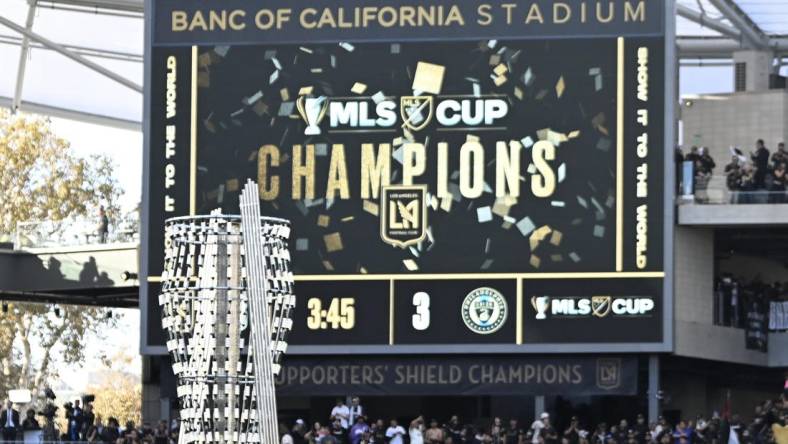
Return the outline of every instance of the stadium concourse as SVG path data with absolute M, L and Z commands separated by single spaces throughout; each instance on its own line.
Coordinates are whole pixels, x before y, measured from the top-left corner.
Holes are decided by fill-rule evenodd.
M 788 443 L 788 200 L 785 175 L 788 164 L 788 2 L 781 0 L 532 0 L 512 2 L 423 1 L 417 7 L 395 0 L 345 0 L 329 6 L 258 0 L 213 2 L 161 0 L 2 0 L 0 8 L 0 98 L 4 122 L 31 115 L 101 126 L 101 134 L 87 134 L 118 167 L 109 183 L 123 185 L 124 212 L 104 201 L 86 218 L 58 218 L 56 211 L 17 212 L 24 203 L 9 187 L 1 193 L 0 294 L 4 317 L 13 303 L 31 303 L 38 307 L 84 306 L 139 309 L 142 402 L 138 424 L 94 416 L 92 402 L 69 411 L 63 428 L 24 418 L 45 405 L 44 388 L 57 380 L 17 388 L 0 376 L 11 402 L 0 413 L 3 441 L 20 441 L 41 427 L 46 440 L 173 444 L 189 418 L 201 417 L 180 379 L 189 362 L 174 362 L 168 353 L 193 353 L 181 335 L 199 312 L 215 321 L 215 335 L 237 332 L 244 354 L 250 341 L 245 302 L 235 308 L 167 304 L 173 269 L 212 298 L 244 298 L 248 275 L 199 277 L 194 266 L 174 268 L 163 226 L 170 217 L 240 213 L 239 192 L 248 179 L 256 182 L 263 214 L 289 220 L 295 303 L 286 354 L 275 380 L 281 443 L 331 443 L 732 444 Z M 216 336 L 205 339 L 208 367 L 231 387 L 235 373 Z M 13 137 L 0 131 L 0 181 L 16 177 Z M 5 374 L 22 367 L 19 332 L 9 326 Z M 228 394 L 222 388 L 207 415 L 223 422 Z M 209 229 L 205 245 L 232 244 L 235 233 Z M 243 434 L 202 440 L 256 440 Z M 17 220 L 15 214 L 36 214 L 35 220 Z

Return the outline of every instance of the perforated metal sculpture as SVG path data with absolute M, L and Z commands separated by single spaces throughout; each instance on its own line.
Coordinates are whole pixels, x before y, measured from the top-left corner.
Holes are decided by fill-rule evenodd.
M 258 186 L 249 180 L 240 197 L 241 216 L 229 216 L 215 212 L 208 216 L 171 218 L 165 222 L 165 263 L 159 302 L 162 308 L 162 325 L 168 335 L 167 347 L 173 359 L 173 370 L 178 379 L 177 393 L 181 403 L 181 423 L 179 443 L 256 443 L 273 444 L 278 442 L 278 426 L 274 385 L 287 344 L 287 334 L 292 326 L 291 316 L 295 301 L 288 243 L 291 225 L 284 219 L 260 217 Z

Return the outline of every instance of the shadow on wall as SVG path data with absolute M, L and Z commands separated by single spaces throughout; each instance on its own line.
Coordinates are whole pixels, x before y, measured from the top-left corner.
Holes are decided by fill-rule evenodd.
M 114 282 L 108 276 L 106 272 L 99 272 L 95 258 L 91 255 L 87 262 L 83 263 L 83 267 L 79 274 L 79 283 L 91 287 L 104 287 L 113 286 Z M 63 278 L 63 274 L 59 272 L 60 262 L 55 258 L 51 256 L 48 262 L 49 267 L 48 270 L 54 270 Z
M 0 290 L 27 291 L 45 291 L 109 287 L 115 286 L 115 281 L 111 279 L 106 271 L 100 271 L 95 256 L 89 256 L 77 273 L 78 262 L 73 264 L 74 269 L 66 270 L 60 259 L 50 256 L 46 261 L 46 267 L 41 257 L 34 255 L 26 255 L 0 255 Z M 68 279 L 66 275 L 75 277 L 78 279 Z

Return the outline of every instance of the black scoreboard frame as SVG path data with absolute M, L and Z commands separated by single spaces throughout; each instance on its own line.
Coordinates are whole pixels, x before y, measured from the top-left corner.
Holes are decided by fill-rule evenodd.
M 671 352 L 674 346 L 673 329 L 673 266 L 675 165 L 672 161 L 675 136 L 676 59 L 675 38 L 675 0 L 643 0 L 648 3 L 657 3 L 663 8 L 662 29 L 664 33 L 664 90 L 664 112 L 663 155 L 664 159 L 662 241 L 663 262 L 661 271 L 637 272 L 612 271 L 596 272 L 516 273 L 390 274 L 296 275 L 296 294 L 300 283 L 305 287 L 324 281 L 356 283 L 360 285 L 375 282 L 389 285 L 388 344 L 362 344 L 358 345 L 331 343 L 308 345 L 291 345 L 288 352 L 294 355 L 456 353 L 648 353 Z M 662 286 L 661 323 L 661 337 L 656 340 L 642 340 L 626 341 L 584 340 L 583 335 L 564 341 L 529 339 L 525 333 L 524 314 L 529 309 L 522 286 L 535 281 L 558 280 L 580 284 L 602 280 L 623 281 L 628 279 L 658 282 Z M 454 343 L 445 341 L 428 344 L 420 344 L 395 341 L 395 286 L 419 280 L 428 280 L 432 282 L 474 280 L 488 282 L 507 282 L 517 287 L 513 310 L 516 321 L 514 341 L 510 343 L 482 342 Z M 157 286 L 160 277 L 150 271 L 161 267 L 151 265 L 150 235 L 157 228 L 151 225 L 151 166 L 153 154 L 151 136 L 152 123 L 151 116 L 155 22 L 155 0 L 145 0 L 145 57 L 144 70 L 145 86 L 143 120 L 144 133 L 143 190 L 140 259 L 141 354 L 150 355 L 166 355 L 166 346 L 150 341 L 151 316 L 158 314 Z M 197 43 L 192 48 L 192 83 L 196 82 L 196 71 Z M 190 132 L 191 144 L 196 145 L 196 120 L 193 114 Z M 617 102 L 619 120 L 624 106 L 619 94 Z M 618 36 L 619 56 L 626 37 Z M 195 169 L 192 165 L 190 181 L 195 182 Z M 196 98 L 196 86 L 192 86 L 192 99 Z M 190 208 L 194 210 L 194 197 L 192 192 Z M 617 251 L 621 249 L 621 240 L 617 237 Z M 617 224 L 621 224 L 620 210 Z M 551 38 L 532 36 L 526 38 Z M 619 61 L 619 75 L 622 68 Z

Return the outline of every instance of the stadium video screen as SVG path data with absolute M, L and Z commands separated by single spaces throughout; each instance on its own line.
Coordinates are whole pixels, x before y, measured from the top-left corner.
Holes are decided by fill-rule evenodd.
M 432 1 L 415 6 L 391 0 L 370 7 L 367 3 L 227 1 L 219 9 L 211 2 L 157 1 L 150 29 L 145 259 L 148 347 L 163 344 L 156 297 L 162 265 L 163 222 L 167 217 L 211 212 L 237 213 L 240 189 L 248 179 L 258 182 L 263 213 L 292 221 L 291 251 L 296 279 L 297 309 L 290 343 L 312 353 L 350 347 L 373 352 L 406 350 L 406 346 L 487 344 L 499 351 L 528 351 L 547 344 L 664 344 L 665 198 L 665 77 L 664 10 L 660 2 L 623 0 L 602 3 L 575 0 L 504 3 Z

